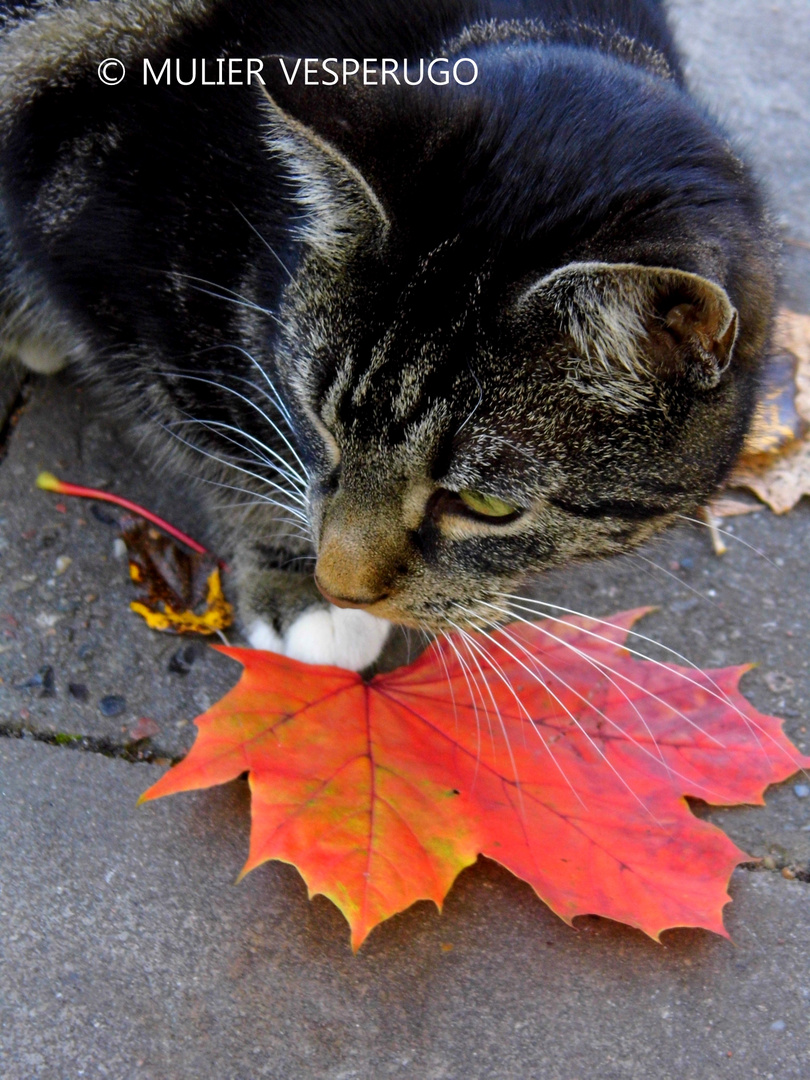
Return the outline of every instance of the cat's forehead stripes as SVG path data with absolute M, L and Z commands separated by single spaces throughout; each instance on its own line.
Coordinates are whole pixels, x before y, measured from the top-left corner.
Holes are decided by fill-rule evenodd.
M 457 247 L 459 238 L 454 238 L 439 245 L 424 258 L 399 298 L 394 316 L 381 340 L 372 348 L 369 360 L 353 387 L 351 398 L 352 405 L 357 408 L 371 399 L 378 400 L 381 388 L 384 383 L 386 397 L 390 402 L 390 415 L 397 424 L 405 424 L 415 415 L 424 412 L 426 394 L 436 374 L 451 375 L 448 366 L 459 359 L 457 346 L 461 335 L 476 319 L 485 273 L 480 271 L 465 284 L 454 280 L 455 289 L 447 288 L 445 257 Z M 394 371 L 398 387 L 395 391 L 391 387 L 391 377 Z

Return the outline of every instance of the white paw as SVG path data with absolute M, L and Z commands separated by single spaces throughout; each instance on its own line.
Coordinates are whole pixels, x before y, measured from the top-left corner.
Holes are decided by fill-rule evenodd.
M 28 338 L 18 343 L 15 351 L 18 359 L 32 371 L 43 374 L 53 374 L 66 366 L 67 360 L 64 353 L 55 349 L 53 345 L 42 339 L 34 338 Z
M 332 665 L 355 671 L 363 670 L 378 658 L 392 625 L 389 621 L 377 618 L 362 610 L 317 606 L 306 611 L 291 624 L 284 636 L 284 654 L 307 663 Z
M 247 636 L 250 646 L 255 649 L 280 653 L 284 652 L 282 639 L 270 625 L 261 619 L 256 619 L 247 630 Z
M 275 652 L 306 663 L 332 665 L 355 671 L 363 670 L 377 659 L 392 627 L 390 622 L 373 616 L 363 610 L 316 606 L 302 613 L 288 628 L 282 638 L 268 623 L 258 618 L 248 627 L 247 637 L 252 648 Z

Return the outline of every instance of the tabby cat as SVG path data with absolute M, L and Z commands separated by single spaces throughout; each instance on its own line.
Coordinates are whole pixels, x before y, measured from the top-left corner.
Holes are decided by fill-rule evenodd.
M 757 187 L 721 129 L 690 97 L 659 0 L 266 0 L 30 0 L 7 11 L 0 40 L 0 333 L 3 350 L 39 372 L 70 364 L 199 478 L 199 498 L 210 502 L 216 550 L 232 553 L 242 625 L 252 645 L 362 670 L 377 658 L 392 622 L 434 631 L 493 622 L 525 576 L 576 558 L 622 552 L 705 500 L 730 469 L 749 423 L 774 303 L 774 244 Z M 264 58 L 262 80 L 214 86 L 191 80 L 192 61 L 237 59 Z M 463 81 L 416 79 L 421 61 L 464 58 Z M 410 60 L 411 83 L 378 76 L 383 59 Z M 112 57 L 127 67 L 124 81 L 106 86 L 98 65 Z M 346 57 L 359 60 L 361 76 L 330 79 Z

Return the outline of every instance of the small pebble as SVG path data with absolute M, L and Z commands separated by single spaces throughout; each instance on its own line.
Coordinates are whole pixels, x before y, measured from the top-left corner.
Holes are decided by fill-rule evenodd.
M 69 683 L 68 688 L 69 694 L 78 701 L 87 701 L 88 697 L 88 689 L 86 685 L 81 683 Z
M 126 699 L 120 695 L 107 695 L 99 700 L 99 709 L 104 717 L 114 717 L 122 714 L 126 708 Z
M 762 863 L 763 868 L 769 870 L 776 870 L 776 859 L 772 856 L 767 856 L 763 858 Z
M 55 693 L 55 684 L 53 668 L 49 666 L 44 666 L 35 674 L 16 686 L 16 689 L 40 689 L 40 697 L 52 697 Z
M 796 873 L 789 867 L 784 867 L 781 872 L 784 879 L 791 880 L 796 880 Z
M 48 666 L 41 669 L 42 677 L 42 688 L 40 694 L 42 698 L 55 696 L 55 685 L 54 672 L 52 667 Z
M 764 681 L 769 690 L 773 693 L 781 693 L 789 690 L 793 688 L 795 684 L 793 679 L 784 672 L 777 671 L 773 671 L 764 675 Z
M 125 541 L 119 537 L 113 542 L 113 556 L 117 559 L 124 560 L 127 556 L 127 549 Z
M 111 526 L 116 526 L 119 524 L 118 519 L 112 512 L 95 503 L 91 505 L 90 512 L 94 518 L 103 524 Z
M 55 566 L 55 574 L 58 576 L 64 574 L 72 563 L 72 558 L 66 555 L 62 555 L 57 558 Z
M 810 797 L 810 785 L 806 784 L 795 784 L 793 790 L 797 798 L 802 799 Z
M 785 1030 L 786 1026 L 786 1022 L 782 1020 L 778 1020 L 773 1022 L 770 1026 L 771 1030 L 775 1032 L 780 1032 Z
M 172 656 L 167 667 L 169 672 L 184 676 L 188 674 L 200 651 L 199 646 L 195 643 L 189 643 L 178 648 Z

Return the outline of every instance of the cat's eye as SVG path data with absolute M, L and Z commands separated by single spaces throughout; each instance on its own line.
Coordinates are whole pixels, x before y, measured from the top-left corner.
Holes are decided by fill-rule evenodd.
M 471 489 L 462 489 L 457 493 L 461 501 L 470 511 L 487 518 L 499 519 L 512 518 L 519 513 L 518 509 L 496 496 L 485 494 L 479 491 Z

